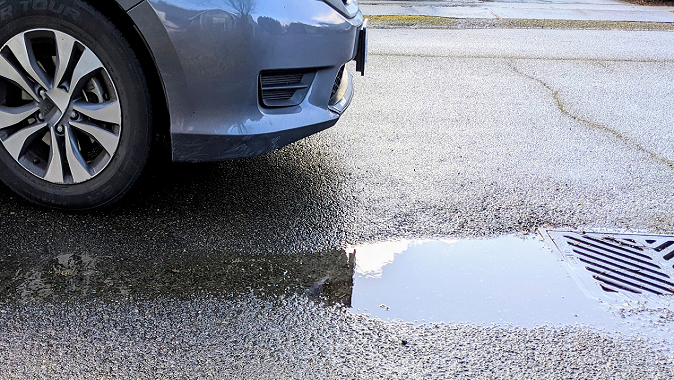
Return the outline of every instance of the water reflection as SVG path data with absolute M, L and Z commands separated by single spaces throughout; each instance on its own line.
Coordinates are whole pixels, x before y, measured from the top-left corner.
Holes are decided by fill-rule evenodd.
M 316 254 L 272 255 L 231 254 L 221 252 L 208 254 L 184 252 L 166 255 L 156 254 L 145 256 L 98 256 L 63 253 L 55 254 L 48 252 L 29 260 L 21 255 L 7 255 L 0 258 L 0 300 L 25 302 L 54 302 L 75 301 L 88 298 L 99 298 L 110 300 L 164 296 L 181 299 L 200 293 L 225 296 L 252 292 L 260 296 L 284 295 L 289 292 L 299 293 L 329 303 L 350 306 L 353 283 L 354 257 L 341 250 L 333 250 Z
M 388 264 L 393 262 L 396 255 L 401 253 L 407 250 L 411 243 L 407 241 L 399 242 L 386 242 L 363 245 L 358 247 L 358 259 L 356 265 L 356 272 L 360 275 L 373 278 L 380 278 L 383 273 L 383 267 Z M 354 247 L 353 251 L 354 255 L 356 251 Z
M 529 324 L 533 322 L 571 322 L 574 314 L 583 313 L 579 305 L 595 305 L 597 301 L 587 299 L 568 275 L 561 264 L 543 242 L 537 239 L 522 239 L 511 235 L 497 239 L 442 241 L 409 241 L 354 247 L 356 254 L 356 270 L 353 306 L 385 318 L 399 318 L 405 320 L 421 320 L 454 322 L 503 323 Z M 388 306 L 390 311 L 382 311 L 381 304 Z
M 427 322 L 466 323 L 487 325 L 495 323 L 531 328 L 546 325 L 584 325 L 597 329 L 630 336 L 644 336 L 670 350 L 674 348 L 671 338 L 674 328 L 670 310 L 654 308 L 648 310 L 646 305 L 620 299 L 613 292 L 600 299 L 588 297 L 570 275 L 560 258 L 538 237 L 505 236 L 493 239 L 481 239 L 389 242 L 352 247 L 346 251 L 355 252 L 356 260 L 352 304 L 354 312 L 363 313 L 386 320 L 400 320 L 420 323 Z

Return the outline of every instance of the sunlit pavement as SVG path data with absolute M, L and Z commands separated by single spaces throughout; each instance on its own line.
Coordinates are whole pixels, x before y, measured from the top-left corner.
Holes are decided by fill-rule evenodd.
M 534 231 L 541 226 L 673 234 L 674 228 L 673 160 L 674 34 L 665 32 L 542 30 L 372 30 L 366 77 L 355 77 L 356 95 L 349 111 L 335 127 L 266 156 L 217 164 L 155 164 L 125 202 L 112 209 L 86 214 L 66 214 L 32 207 L 0 187 L 0 348 L 4 353 L 0 377 L 181 377 L 308 378 L 672 378 L 672 354 L 657 340 L 671 337 L 672 311 L 631 305 L 606 310 L 580 291 L 548 245 Z M 489 288 L 478 283 L 497 266 L 519 261 L 538 264 L 530 276 L 548 279 L 559 287 L 538 288 L 531 282 L 502 278 L 491 302 L 483 301 Z M 407 294 L 399 284 L 411 279 L 424 285 Z M 560 302 L 540 301 L 547 294 Z M 538 302 L 546 308 L 526 311 Z M 503 308 L 510 300 L 521 307 Z

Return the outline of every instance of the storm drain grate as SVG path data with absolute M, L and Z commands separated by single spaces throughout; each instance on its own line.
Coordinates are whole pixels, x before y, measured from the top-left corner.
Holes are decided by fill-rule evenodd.
M 549 238 L 575 273 L 578 280 L 585 285 L 586 290 L 593 294 L 597 288 L 609 293 L 620 293 L 630 296 L 646 296 L 660 298 L 665 295 L 668 301 L 674 293 L 674 236 L 625 234 L 547 230 L 542 232 Z

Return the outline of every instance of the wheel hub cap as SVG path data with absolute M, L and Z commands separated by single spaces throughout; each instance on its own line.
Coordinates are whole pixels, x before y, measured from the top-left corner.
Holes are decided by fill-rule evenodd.
M 53 110 L 56 110 L 56 112 L 62 113 L 61 111 L 51 99 L 47 98 L 46 98 L 40 102 L 39 103 L 39 115 L 43 115 L 42 119 L 50 117 Z

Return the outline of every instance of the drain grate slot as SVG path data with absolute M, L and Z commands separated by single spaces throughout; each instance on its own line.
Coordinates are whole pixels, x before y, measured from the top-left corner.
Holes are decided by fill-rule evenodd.
M 643 293 L 639 290 L 624 284 L 620 284 L 607 279 L 600 275 L 595 275 L 591 277 L 600 282 L 600 286 L 604 291 L 613 292 L 619 292 L 615 289 L 626 291 L 636 294 L 641 294 Z M 586 268 L 588 271 L 593 272 L 592 268 Z
M 671 282 L 640 272 L 627 270 L 628 274 L 615 268 L 608 267 L 599 263 L 594 262 L 580 257 L 580 261 L 593 266 L 615 273 L 620 274 L 638 281 L 655 281 L 663 284 L 670 287 L 664 288 L 662 290 L 666 290 L 674 286 Z
M 595 274 L 594 278 L 599 281 L 606 283 L 613 282 L 614 286 L 616 281 L 622 286 L 626 286 L 647 291 L 654 294 L 661 295 L 667 294 L 662 291 L 667 291 L 666 287 L 665 289 L 643 281 L 631 281 L 623 276 L 618 274 L 614 275 L 608 273 L 604 271 L 599 271 L 591 267 L 586 267 L 587 270 Z M 656 288 L 661 288 L 661 290 L 656 290 Z
M 573 253 L 574 252 L 579 255 L 586 256 L 614 265 L 627 270 L 637 270 L 649 271 L 655 274 L 661 275 L 666 277 L 670 277 L 657 270 L 662 268 L 658 266 L 654 266 L 648 262 L 648 265 L 651 265 L 651 269 L 645 266 L 639 265 L 643 263 L 641 260 L 636 263 L 613 256 L 607 253 L 604 253 L 587 248 L 577 247 L 583 249 L 573 249 Z M 592 255 L 593 254 L 603 257 L 601 258 Z M 627 268 L 621 265 L 621 264 L 629 266 Z
M 569 242 L 570 245 L 585 248 L 579 245 L 582 244 L 596 248 L 614 255 L 620 256 L 627 259 L 637 261 L 647 265 L 649 265 L 657 267 L 658 266 L 649 262 L 652 260 L 649 256 L 627 250 L 622 249 L 622 252 L 617 252 L 613 249 L 609 248 L 617 248 L 610 245 L 607 247 L 595 244 L 589 243 L 583 240 L 574 238 L 569 236 L 564 236 L 568 239 L 579 243 L 578 245 Z M 587 240 L 595 241 L 595 239 L 589 239 Z M 624 254 L 626 253 L 630 253 L 632 255 Z
M 643 251 L 643 248 L 633 244 L 637 244 L 631 239 L 627 239 L 621 240 L 610 238 L 606 238 L 602 240 L 588 237 L 584 238 L 607 246 L 613 249 L 615 249 L 640 256 L 650 260 L 650 257 L 641 253 L 640 252 Z M 634 250 L 641 251 L 637 252 L 632 251 Z M 632 249 L 624 248 L 628 247 Z M 627 241 L 628 243 L 624 243 Z
M 642 297 L 651 300 L 671 302 L 674 295 L 674 267 L 668 260 L 674 259 L 674 236 L 625 234 L 593 233 L 548 230 L 543 232 L 552 242 L 552 246 L 557 248 L 571 268 L 575 278 L 588 292 L 599 297 L 608 293 L 619 293 L 630 299 Z
M 656 294 L 666 294 L 670 288 L 655 284 L 645 279 L 639 278 L 628 274 L 613 270 L 601 268 L 603 266 L 589 266 L 585 268 L 589 271 L 623 283 L 634 287 L 649 291 Z M 588 264 L 593 264 L 590 262 L 585 262 Z M 599 270 L 595 268 L 603 269 L 605 270 Z M 658 289 L 660 290 L 653 290 Z
M 673 245 L 674 245 L 674 241 L 668 241 L 659 246 L 655 248 L 654 249 L 658 252 L 660 252 L 668 248 Z M 674 250 L 671 254 L 669 255 L 674 254 Z

